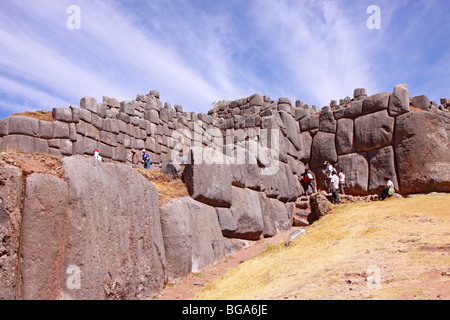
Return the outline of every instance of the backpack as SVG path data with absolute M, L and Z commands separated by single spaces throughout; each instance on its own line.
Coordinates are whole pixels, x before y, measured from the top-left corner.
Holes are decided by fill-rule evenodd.
M 314 180 L 314 176 L 310 173 L 308 173 L 307 176 L 310 180 L 310 181 Z

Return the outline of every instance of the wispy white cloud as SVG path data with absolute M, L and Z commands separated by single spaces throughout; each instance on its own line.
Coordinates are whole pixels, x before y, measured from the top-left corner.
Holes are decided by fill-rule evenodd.
M 367 8 L 373 1 L 294 0 L 217 1 L 193 1 L 189 0 L 153 1 L 116 0 L 112 1 L 76 1 L 81 9 L 81 30 L 66 29 L 67 7 L 73 3 L 69 0 L 3 0 L 0 17 L 0 117 L 12 110 L 6 106 L 39 108 L 53 104 L 77 104 L 82 96 L 93 96 L 99 99 L 106 95 L 122 100 L 133 99 L 136 94 L 158 88 L 164 101 L 181 104 L 188 110 L 206 112 L 215 100 L 240 98 L 259 92 L 275 99 L 285 96 L 321 106 L 328 104 L 330 100 L 352 96 L 354 88 L 365 87 L 371 93 L 391 90 L 396 83 L 407 83 L 412 94 L 422 94 L 431 91 L 433 95 L 445 96 L 445 90 L 450 87 L 448 56 L 449 17 L 445 13 L 450 6 L 445 0 L 395 1 L 377 0 L 382 12 L 382 29 L 375 31 L 366 29 Z

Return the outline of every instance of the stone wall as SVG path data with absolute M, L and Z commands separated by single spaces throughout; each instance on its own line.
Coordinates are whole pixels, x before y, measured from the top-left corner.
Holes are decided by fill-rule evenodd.
M 397 150 L 403 146 L 401 139 L 408 138 L 398 133 L 398 119 L 407 118 L 401 125 L 406 126 L 413 120 L 408 114 L 424 114 L 438 123 L 427 130 L 407 133 L 419 135 L 424 142 L 439 138 L 437 146 L 443 148 L 440 163 L 449 163 L 448 140 L 450 99 L 442 99 L 439 107 L 425 96 L 409 97 L 406 85 L 397 85 L 391 93 L 380 93 L 368 96 L 366 89 L 355 89 L 354 98 L 347 97 L 338 101 L 333 101 L 319 112 L 316 106 L 311 107 L 299 100 L 293 105 L 287 97 L 274 101 L 268 97 L 258 94 L 223 105 L 205 114 L 184 111 L 180 105 L 163 104 L 159 98 L 159 92 L 152 90 L 149 94 L 137 96 L 135 100 L 122 102 L 105 96 L 99 104 L 94 98 L 86 97 L 81 99 L 80 107 L 56 108 L 52 109 L 54 123 L 20 116 L 12 116 L 0 121 L 0 151 L 8 150 L 46 153 L 59 156 L 92 155 L 97 148 L 104 159 L 124 163 L 131 162 L 132 149 L 150 151 L 153 163 L 160 163 L 177 158 L 188 160 L 189 149 L 208 146 L 228 154 L 231 146 L 243 147 L 257 158 L 258 168 L 264 168 L 273 158 L 289 165 L 294 174 L 302 173 L 305 167 L 310 167 L 316 175 L 318 185 L 323 188 L 323 164 L 326 159 L 344 170 L 348 176 L 347 192 L 353 194 L 373 193 L 379 190 L 383 182 L 381 178 L 386 174 L 392 178 L 400 192 L 421 192 L 420 185 L 414 188 L 402 188 L 406 173 L 400 170 L 399 160 L 404 158 L 404 147 L 400 156 Z M 422 176 L 432 180 L 438 175 L 429 167 Z M 437 191 L 449 191 L 447 184 L 432 182 Z M 450 179 L 448 170 L 441 171 L 438 181 Z M 418 149 L 417 157 L 428 157 Z M 427 159 L 428 164 L 433 163 L 435 158 Z M 429 183 L 422 179 L 420 184 Z

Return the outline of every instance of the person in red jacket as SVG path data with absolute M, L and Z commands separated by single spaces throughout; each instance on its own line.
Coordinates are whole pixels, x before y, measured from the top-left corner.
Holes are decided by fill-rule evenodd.
M 302 174 L 300 175 L 304 178 L 301 181 L 305 191 L 305 195 L 308 195 L 308 191 L 310 187 L 313 193 L 315 193 L 315 189 L 313 185 L 314 175 L 308 170 L 310 169 L 305 169 L 305 172 Z

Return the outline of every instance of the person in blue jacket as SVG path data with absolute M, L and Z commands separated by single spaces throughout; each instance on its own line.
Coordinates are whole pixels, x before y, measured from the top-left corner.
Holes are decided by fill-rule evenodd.
M 143 153 L 144 169 L 150 169 L 151 161 L 151 157 L 149 153 L 144 149 L 142 152 Z

